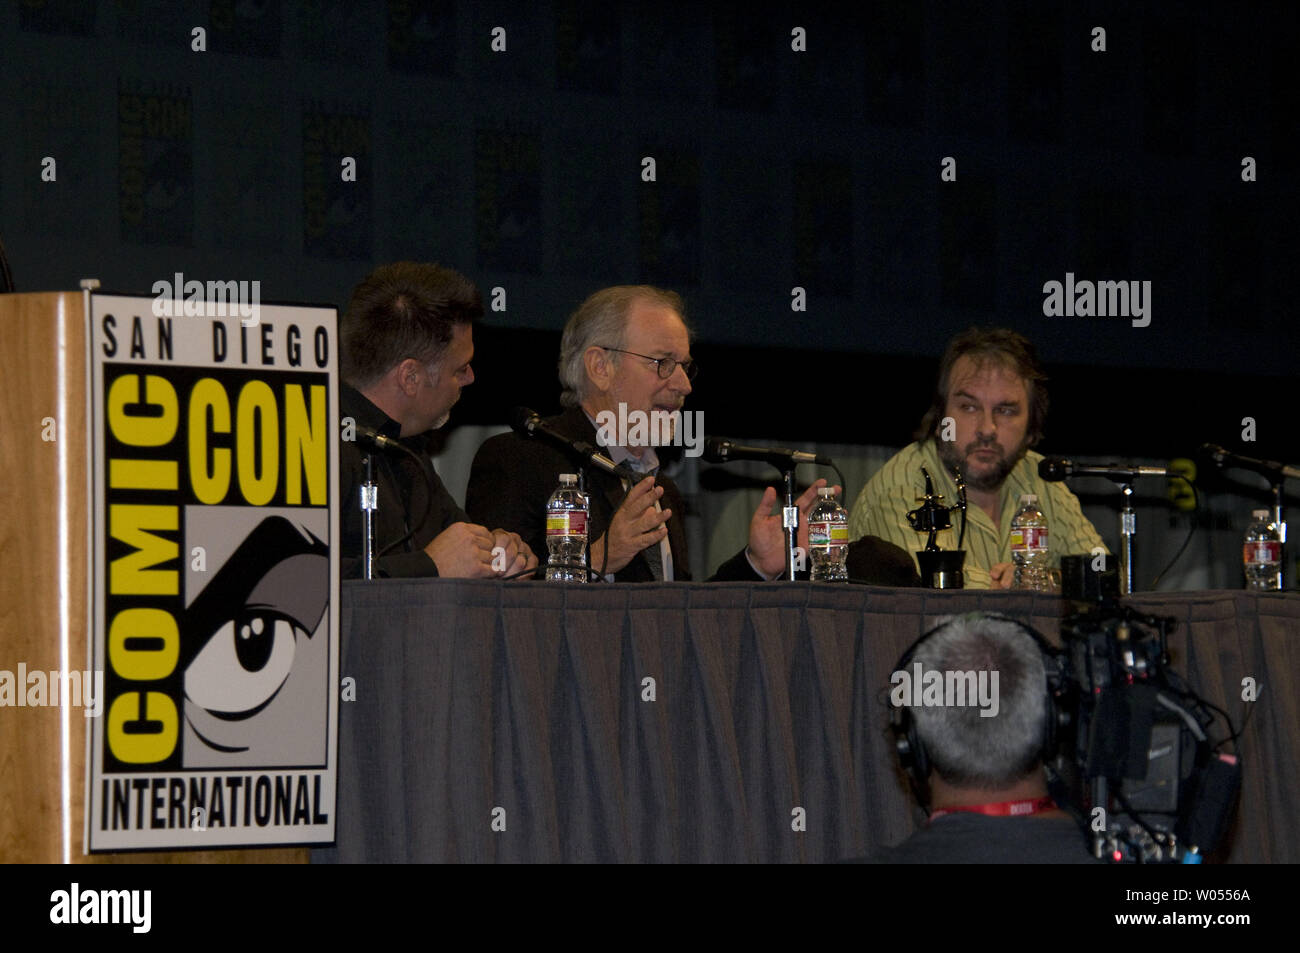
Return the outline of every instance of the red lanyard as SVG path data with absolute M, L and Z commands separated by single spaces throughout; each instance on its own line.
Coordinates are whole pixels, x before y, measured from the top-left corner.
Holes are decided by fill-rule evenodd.
M 1034 800 L 1021 800 L 953 807 L 934 811 L 930 816 L 930 822 L 947 814 L 960 813 L 974 813 L 995 816 L 1027 816 L 1057 808 L 1051 797 L 1045 796 Z

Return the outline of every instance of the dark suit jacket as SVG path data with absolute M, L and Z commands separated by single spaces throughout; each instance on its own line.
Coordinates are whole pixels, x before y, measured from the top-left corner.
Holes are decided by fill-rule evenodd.
M 546 559 L 545 509 L 547 501 L 558 485 L 560 473 L 578 472 L 579 466 L 566 452 L 543 437 L 525 437 L 509 432 L 484 441 L 473 461 L 466 497 L 466 509 L 473 522 L 517 532 L 543 563 Z M 590 503 L 588 539 L 594 543 L 604 534 L 625 493 L 619 478 L 589 465 L 585 469 L 586 490 Z M 684 501 L 672 480 L 661 474 L 655 482 L 664 488 L 660 506 L 674 511 L 666 526 L 676 580 L 691 579 L 684 525 Z M 545 421 L 550 427 L 569 438 L 597 445 L 596 429 L 577 406 Z M 657 546 L 640 553 L 614 577 L 619 582 L 654 582 L 648 558 L 659 558 Z M 743 549 L 721 567 L 713 580 L 760 580 L 747 561 Z
M 427 451 L 428 433 L 400 440 L 419 456 L 424 472 L 405 454 L 372 452 L 374 477 L 377 488 L 376 554 L 405 535 L 411 525 L 416 529 L 412 538 L 393 552 L 376 560 L 376 575 L 393 577 L 438 576 L 436 565 L 422 549 L 452 523 L 469 521 L 465 514 L 455 502 L 432 467 Z M 364 480 L 364 449 L 354 441 L 343 440 L 341 427 L 339 456 L 341 578 L 360 578 L 362 574 L 362 528 L 359 489 Z M 345 384 L 340 388 L 340 415 L 396 439 L 401 427 L 355 389 Z M 430 482 L 434 490 L 431 503 L 428 490 Z

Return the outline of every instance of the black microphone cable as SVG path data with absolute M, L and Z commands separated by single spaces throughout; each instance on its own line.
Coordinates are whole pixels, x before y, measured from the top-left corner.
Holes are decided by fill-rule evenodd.
M 610 527 L 607 527 L 604 535 L 605 541 L 602 552 L 602 564 L 599 572 L 596 578 L 596 582 L 604 582 L 608 579 L 606 573 L 608 565 L 609 533 L 613 520 L 613 516 L 611 514 Z M 616 508 L 615 514 L 618 512 Z
M 1171 475 L 1170 479 L 1179 479 L 1186 483 L 1192 490 L 1194 499 L 1194 508 L 1192 514 L 1192 521 L 1188 532 L 1181 546 L 1167 565 L 1157 574 L 1150 587 L 1151 591 L 1156 591 L 1159 582 L 1164 576 L 1177 562 L 1187 549 L 1195 533 L 1200 520 L 1200 506 L 1199 493 L 1194 481 L 1182 475 Z
M 4 241 L 0 240 L 0 293 L 11 293 L 17 291 L 15 286 L 3 242 Z
M 533 576 L 542 568 L 540 562 L 538 566 L 531 569 L 526 569 L 511 575 L 501 577 L 501 581 L 510 581 L 528 576 Z
M 602 563 L 598 573 L 593 570 L 590 565 L 590 541 L 587 548 L 588 565 L 584 567 L 589 582 L 603 583 L 608 581 L 607 576 L 609 541 L 610 531 L 614 517 L 617 513 L 619 507 L 615 507 L 610 519 L 610 525 L 606 527 L 604 535 L 605 543 L 602 553 Z M 619 506 L 623 505 L 621 500 Z

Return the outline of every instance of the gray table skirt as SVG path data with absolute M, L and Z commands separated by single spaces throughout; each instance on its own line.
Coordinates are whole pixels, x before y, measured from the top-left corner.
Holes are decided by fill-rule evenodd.
M 341 704 L 337 845 L 312 851 L 313 862 L 822 862 L 856 855 L 905 838 L 917 820 L 885 735 L 888 676 L 902 651 L 943 615 L 982 609 L 1016 615 L 1055 640 L 1062 603 L 1057 598 L 1017 592 L 940 592 L 851 586 L 742 583 L 572 586 L 445 580 L 386 580 L 342 585 L 343 676 L 355 679 L 356 700 Z M 1300 595 L 1224 592 L 1139 595 L 1135 605 L 1179 620 L 1171 645 L 1175 667 L 1199 693 L 1241 720 L 1241 679 L 1253 676 L 1263 689 L 1240 748 L 1246 771 L 1229 860 L 1245 862 L 1300 862 L 1300 812 L 1293 810 L 1300 783 Z

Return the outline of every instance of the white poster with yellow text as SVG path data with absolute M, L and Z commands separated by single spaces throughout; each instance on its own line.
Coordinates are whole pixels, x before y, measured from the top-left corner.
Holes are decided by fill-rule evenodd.
M 206 304 L 202 290 L 185 301 L 179 274 L 175 294 L 151 298 L 90 294 L 89 299 L 93 501 L 91 537 L 91 666 L 104 674 L 104 701 L 88 735 L 87 851 L 329 843 L 334 840 L 339 667 L 337 444 L 337 314 L 330 308 L 254 304 L 242 307 Z

